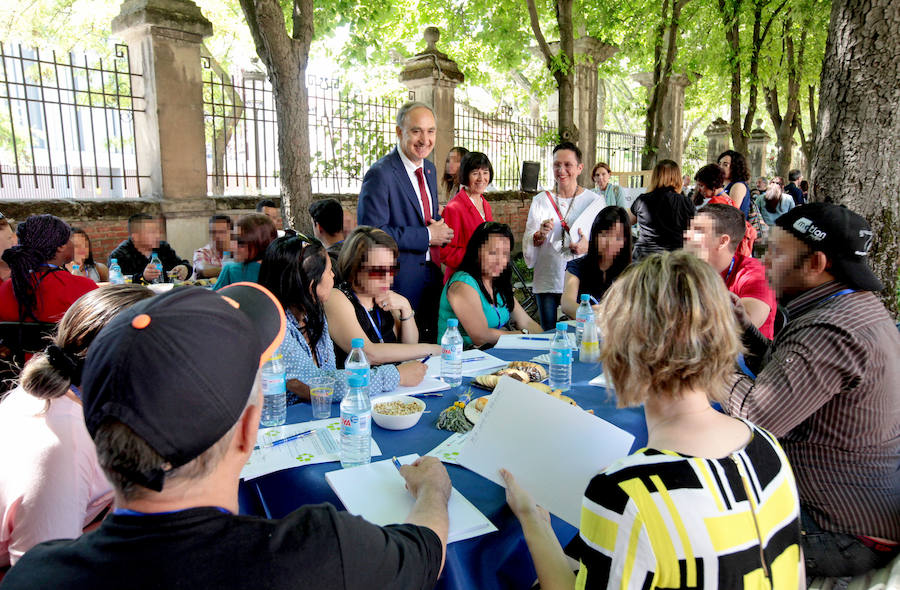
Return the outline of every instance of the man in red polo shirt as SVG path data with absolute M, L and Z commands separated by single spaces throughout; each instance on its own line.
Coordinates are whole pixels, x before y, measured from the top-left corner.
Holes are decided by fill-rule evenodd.
M 746 224 L 743 215 L 738 208 L 722 204 L 708 204 L 699 210 L 685 234 L 685 249 L 708 263 L 721 273 L 728 289 L 740 298 L 752 322 L 767 339 L 774 339 L 774 321 L 777 310 L 776 297 L 766 280 L 764 267 L 760 261 L 737 253 L 737 249 L 744 237 Z

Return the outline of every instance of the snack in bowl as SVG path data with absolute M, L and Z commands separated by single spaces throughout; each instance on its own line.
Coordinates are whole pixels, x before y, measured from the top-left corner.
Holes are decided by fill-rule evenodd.
M 382 428 L 390 430 L 403 430 L 415 426 L 424 412 L 426 406 L 423 401 L 409 396 L 401 396 L 377 401 L 372 406 L 372 417 L 376 424 Z

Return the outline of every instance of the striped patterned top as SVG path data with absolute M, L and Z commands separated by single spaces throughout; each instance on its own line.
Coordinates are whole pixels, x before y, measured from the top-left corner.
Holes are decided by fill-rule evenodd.
M 773 436 L 748 422 L 752 432 L 750 442 L 742 449 L 722 459 L 705 459 L 645 448 L 614 463 L 590 482 L 583 501 L 578 552 L 581 564 L 575 588 L 603 588 L 642 589 L 661 588 L 798 589 L 801 577 L 799 505 L 794 479 L 786 457 Z
M 876 295 L 863 291 L 846 293 L 846 285 L 831 281 L 801 295 L 787 304 L 789 320 L 773 342 L 762 339 L 755 331 L 744 335 L 749 351 L 747 365 L 758 373 L 755 381 L 736 376 L 728 407 L 732 415 L 745 417 L 778 436 L 796 474 L 801 503 L 823 529 L 841 533 L 871 536 L 900 541 L 900 332 Z

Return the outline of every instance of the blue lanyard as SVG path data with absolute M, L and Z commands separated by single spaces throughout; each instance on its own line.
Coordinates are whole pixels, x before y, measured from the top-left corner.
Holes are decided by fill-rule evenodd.
M 355 292 L 351 291 L 354 298 L 360 306 L 364 310 L 369 321 L 378 338 L 378 343 L 383 343 L 383 339 L 382 334 L 378 326 L 372 317 L 368 309 L 363 306 L 359 300 Z M 380 312 L 376 304 L 374 311 L 378 320 L 378 324 L 380 324 Z M 373 299 L 373 305 L 374 303 L 374 297 Z
M 735 262 L 735 257 L 733 257 L 730 264 L 724 280 L 725 280 L 726 286 L 728 285 L 728 280 L 733 269 Z
M 79 400 L 83 399 L 82 398 L 82 394 L 79 388 L 72 384 L 71 383 L 69 389 L 74 393 Z
M 150 513 L 139 512 L 123 508 L 118 508 L 113 511 L 113 515 L 136 516 L 140 517 L 149 516 L 156 516 L 161 515 L 174 514 L 188 510 L 193 509 L 191 508 L 179 510 Z M 232 515 L 231 511 L 221 507 L 215 506 L 201 507 L 203 508 L 211 508 L 219 511 L 225 514 Z
M 823 303 L 827 301 L 836 297 L 856 292 L 856 289 L 847 288 L 823 298 L 816 302 L 816 305 Z

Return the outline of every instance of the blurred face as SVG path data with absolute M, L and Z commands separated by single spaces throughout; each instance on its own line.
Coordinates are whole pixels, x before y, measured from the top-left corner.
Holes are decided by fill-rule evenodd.
M 608 185 L 610 177 L 610 172 L 605 169 L 601 167 L 602 168 L 598 168 L 593 177 L 596 187 L 601 190 L 605 190 Z
M 459 152 L 455 151 L 451 151 L 448 155 L 445 164 L 445 174 L 455 175 L 458 173 L 460 165 L 461 159 Z
M 577 178 L 583 169 L 583 164 L 579 163 L 576 155 L 574 151 L 562 149 L 554 153 L 553 168 L 554 177 L 560 188 L 564 188 L 573 189 L 577 184 Z
M 156 220 L 145 220 L 137 225 L 134 232 L 131 237 L 136 248 L 142 252 L 151 250 L 160 246 L 161 234 L 159 224 Z
M 343 230 L 344 236 L 348 236 L 356 226 L 356 221 L 355 217 L 351 215 L 349 211 L 345 210 L 343 212 Z
M 726 155 L 721 158 L 718 162 L 718 164 L 723 171 L 725 175 L 726 180 L 730 178 L 731 160 L 731 156 Z
M 244 262 L 249 260 L 249 249 L 247 244 L 247 240 L 240 229 L 233 234 L 234 244 L 235 248 L 233 254 L 235 262 Z
M 767 279 L 778 299 L 794 295 L 806 290 L 806 286 L 804 282 L 806 263 L 810 255 L 809 248 L 794 236 L 777 226 L 771 227 L 769 246 L 763 260 Z
M 715 191 L 706 186 L 703 182 L 697 181 L 695 188 L 698 193 L 704 198 L 713 198 Z
M 757 189 L 761 192 L 765 192 L 768 187 L 767 182 L 764 178 L 759 178 L 757 181 L 756 185 Z
M 3 225 L 0 229 L 0 254 L 7 249 L 18 244 L 18 240 L 14 231 L 7 225 Z
M 81 264 L 89 255 L 89 246 L 87 238 L 80 234 L 73 233 L 71 241 L 74 249 L 73 258 L 77 263 Z
M 490 171 L 486 168 L 478 168 L 478 169 L 471 171 L 468 176 L 467 184 L 472 194 L 479 195 L 483 194 L 490 182 Z
M 482 245 L 479 251 L 479 259 L 483 276 L 492 279 L 497 277 L 504 272 L 509 263 L 510 257 L 510 246 L 508 238 L 502 235 L 490 235 L 486 243 Z
M 625 244 L 625 229 L 621 223 L 616 223 L 610 229 L 600 232 L 597 237 L 597 246 L 601 259 L 605 262 L 611 263 L 623 248 Z
M 436 125 L 434 117 L 430 110 L 424 107 L 419 107 L 409 111 L 406 115 L 403 126 L 396 129 L 400 147 L 404 153 L 413 163 L 418 164 L 428 156 L 433 151 L 436 135 Z
M 218 252 L 230 251 L 231 231 L 226 221 L 218 221 L 217 222 L 210 224 L 209 232 L 210 236 L 210 241 Z
M 327 300 L 331 292 L 334 285 L 334 276 L 330 256 L 323 252 L 326 262 L 326 266 L 319 282 L 315 289 L 316 294 L 321 302 L 324 304 Z
M 387 293 L 391 288 L 397 269 L 393 253 L 389 248 L 377 246 L 369 250 L 365 262 L 361 265 L 357 280 L 360 294 L 373 297 Z
M 283 223 L 280 210 L 276 207 L 263 207 L 262 213 L 269 217 L 275 223 L 276 229 L 281 230 L 283 229 Z
M 722 243 L 722 237 L 716 233 L 714 220 L 711 216 L 704 214 L 698 214 L 692 220 L 690 226 L 685 232 L 684 249 L 719 270 L 719 256 Z
M 74 243 L 71 235 L 68 242 L 58 248 L 54 262 L 56 264 L 61 266 L 70 263 L 74 258 Z

